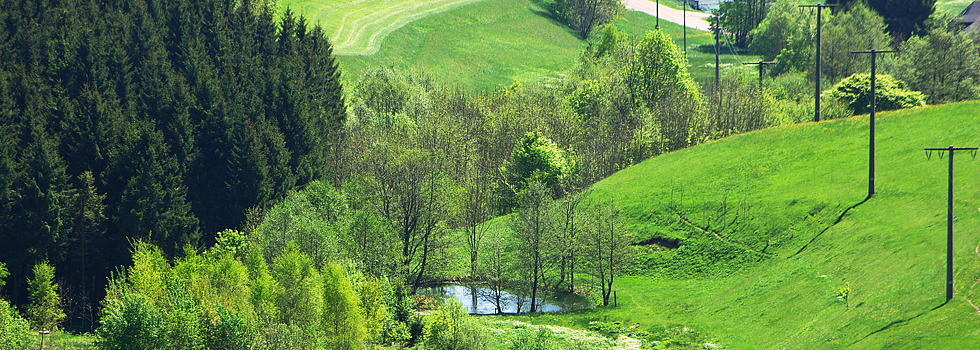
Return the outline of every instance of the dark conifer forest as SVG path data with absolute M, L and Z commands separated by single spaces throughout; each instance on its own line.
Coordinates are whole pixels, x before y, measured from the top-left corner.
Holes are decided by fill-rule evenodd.
M 337 143 L 345 117 L 344 99 L 331 47 L 321 29 L 286 11 L 280 25 L 264 2 L 225 0 L 1 0 L 0 7 L 0 252 L 10 272 L 4 292 L 15 305 L 26 302 L 25 280 L 36 263 L 46 260 L 55 266 L 66 304 L 66 328 L 91 328 L 108 278 L 117 266 L 129 264 L 132 241 L 155 243 L 170 258 L 182 255 L 184 248 L 204 247 L 213 242 L 215 231 L 241 225 L 249 208 L 262 207 L 282 197 L 290 189 L 330 176 L 332 147 Z

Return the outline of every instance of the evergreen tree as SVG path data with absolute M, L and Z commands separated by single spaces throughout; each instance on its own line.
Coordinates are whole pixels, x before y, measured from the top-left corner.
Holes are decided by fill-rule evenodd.
M 217 231 L 239 226 L 247 208 L 264 207 L 284 196 L 291 188 L 319 179 L 332 179 L 331 170 L 346 112 L 338 67 L 323 29 L 308 29 L 308 22 L 288 10 L 281 23 L 264 1 L 208 0 L 105 0 L 0 0 L 0 95 L 0 196 L 0 256 L 10 259 L 11 283 L 8 290 L 15 305 L 26 303 L 24 282 L 34 262 L 47 260 L 56 266 L 71 295 L 92 295 L 96 300 L 103 294 L 108 267 L 128 262 L 129 241 L 137 237 L 159 245 L 168 257 L 178 256 L 185 245 L 211 244 Z M 92 215 L 100 205 L 105 219 L 101 224 Z
M 935 0 L 867 0 L 867 4 L 876 11 L 883 17 L 889 33 L 899 42 L 903 41 L 908 38 L 914 35 L 924 35 L 927 29 L 926 22 L 935 10 Z

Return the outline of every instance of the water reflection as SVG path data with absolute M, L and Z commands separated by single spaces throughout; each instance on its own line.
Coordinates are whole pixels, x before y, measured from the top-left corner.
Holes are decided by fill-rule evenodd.
M 494 302 L 493 292 L 491 289 L 458 285 L 447 285 L 443 286 L 427 288 L 419 292 L 441 298 L 454 297 L 465 307 L 470 314 L 478 314 L 482 315 L 497 314 L 497 307 Z M 502 313 L 524 313 L 530 311 L 531 299 L 500 291 L 500 305 Z M 551 312 L 564 311 L 569 307 L 573 308 L 578 304 L 562 306 L 549 303 L 539 298 L 536 302 L 536 312 Z

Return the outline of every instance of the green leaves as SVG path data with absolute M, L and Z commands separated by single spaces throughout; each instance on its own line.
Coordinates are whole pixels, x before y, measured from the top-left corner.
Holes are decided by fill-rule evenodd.
M 26 311 L 27 317 L 34 328 L 39 329 L 57 330 L 60 323 L 66 316 L 62 309 L 61 300 L 58 294 L 58 285 L 53 282 L 54 278 L 54 268 L 46 262 L 35 265 L 33 269 L 34 278 L 28 280 L 28 287 L 31 303 Z
M 537 181 L 544 184 L 555 193 L 561 193 L 560 182 L 565 176 L 569 175 L 574 168 L 574 160 L 563 151 L 552 141 L 538 132 L 534 131 L 526 134 L 515 146 L 512 152 L 512 167 L 510 172 L 515 193 L 519 193 L 531 182 Z
M 888 75 L 877 75 L 875 96 L 876 110 L 881 111 L 908 108 L 925 105 L 925 97 L 921 92 L 909 90 L 905 83 Z M 855 114 L 864 114 L 870 112 L 871 92 L 871 81 L 870 74 L 862 73 L 853 75 L 843 80 L 831 89 L 824 92 L 825 95 L 848 104 Z
M 931 22 L 931 28 L 925 36 L 914 36 L 904 43 L 896 55 L 896 63 L 892 73 L 898 78 L 907 82 L 911 88 L 922 91 L 928 98 L 929 103 L 937 104 L 972 99 L 980 96 L 980 72 L 976 67 L 980 66 L 980 41 L 975 33 L 958 32 L 959 28 L 949 27 L 960 21 L 944 16 L 936 16 Z

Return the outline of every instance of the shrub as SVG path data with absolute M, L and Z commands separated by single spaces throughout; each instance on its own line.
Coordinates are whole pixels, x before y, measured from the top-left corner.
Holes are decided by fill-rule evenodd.
M 218 305 L 216 319 L 206 325 L 206 339 L 205 344 L 207 349 L 212 350 L 246 350 L 250 348 L 249 329 L 247 322 L 234 312 Z
M 905 83 L 888 75 L 878 75 L 875 94 L 876 110 L 883 111 L 921 106 L 925 106 L 925 97 L 921 92 L 909 90 Z M 871 85 L 870 74 L 866 73 L 859 73 L 846 78 L 829 90 L 824 92 L 828 97 L 847 103 L 855 115 L 870 112 Z
M 519 335 L 512 343 L 510 349 L 513 350 L 550 350 L 559 348 L 556 343 L 551 331 L 547 328 L 541 328 L 538 332 L 534 333 L 529 332 L 525 332 Z
M 27 343 L 30 329 L 28 322 L 17 313 L 16 309 L 11 306 L 6 300 L 0 299 L 0 350 L 16 350 L 23 349 Z
M 436 314 L 428 327 L 429 332 L 425 340 L 426 349 L 443 350 L 482 349 L 486 348 L 487 338 L 484 330 L 473 321 L 465 311 L 461 303 L 454 298 L 449 298 Z
M 61 300 L 58 294 L 58 285 L 53 282 L 54 276 L 54 268 L 46 262 L 42 262 L 35 265 L 33 269 L 34 278 L 28 280 L 28 287 L 31 303 L 26 311 L 27 317 L 33 327 L 40 329 L 46 329 L 55 330 L 60 323 L 66 316 L 61 307 Z
M 165 344 L 165 330 L 163 326 L 163 316 L 159 309 L 145 296 L 137 294 L 126 293 L 117 300 L 107 300 L 103 305 L 101 320 L 101 325 L 96 331 L 97 339 L 96 344 L 101 350 L 129 349 L 156 349 L 163 348 Z

